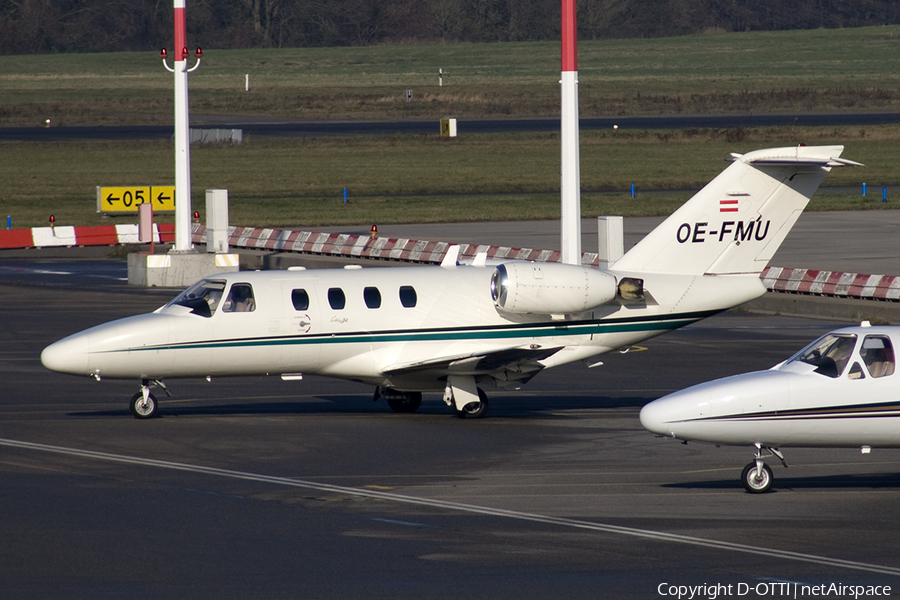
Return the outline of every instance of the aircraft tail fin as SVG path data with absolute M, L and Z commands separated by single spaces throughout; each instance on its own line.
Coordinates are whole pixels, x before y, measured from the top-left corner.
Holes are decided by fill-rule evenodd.
M 839 158 L 844 146 L 799 146 L 754 151 L 743 155 L 732 154 L 733 163 L 610 267 L 614 270 L 693 274 L 719 274 L 760 273 L 777 250 L 817 189 L 832 168 L 842 166 L 861 166 L 855 162 Z

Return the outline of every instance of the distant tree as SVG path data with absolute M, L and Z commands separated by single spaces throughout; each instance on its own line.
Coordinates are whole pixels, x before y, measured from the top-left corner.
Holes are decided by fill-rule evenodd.
M 463 37 L 465 28 L 466 16 L 460 0 L 426 0 L 425 3 L 430 17 L 432 34 L 438 39 L 450 42 L 460 41 Z
M 559 4 L 554 0 L 186 0 L 190 45 L 224 48 L 328 46 L 400 43 L 412 40 L 490 41 L 558 39 L 559 33 Z M 711 27 L 735 31 L 846 27 L 900 23 L 900 0 L 644 0 L 576 0 L 580 37 L 585 39 L 668 36 L 699 32 Z M 171 44 L 173 24 L 171 1 L 167 0 L 0 0 L 0 54 L 134 50 L 147 50 Z

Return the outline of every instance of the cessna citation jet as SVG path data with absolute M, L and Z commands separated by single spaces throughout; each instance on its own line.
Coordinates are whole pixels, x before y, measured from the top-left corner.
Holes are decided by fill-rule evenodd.
M 640 413 L 641 424 L 652 432 L 676 439 L 755 447 L 755 460 L 743 468 L 742 481 L 747 492 L 760 493 L 769 490 L 773 480 L 771 470 L 764 462 L 764 456 L 776 456 L 787 466 L 779 447 L 859 447 L 866 454 L 874 447 L 900 447 L 900 375 L 896 374 L 895 348 L 900 344 L 900 327 L 872 327 L 865 321 L 861 326 L 841 329 L 825 335 L 772 369 L 729 377 L 694 386 L 651 402 Z
M 732 157 L 732 164 L 615 263 L 602 271 L 581 265 L 506 261 L 487 265 L 483 255 L 468 265 L 458 264 L 454 252 L 440 266 L 379 269 L 361 268 L 244 272 L 212 276 L 200 281 L 154 312 L 101 325 L 58 341 L 42 351 L 42 363 L 50 370 L 102 379 L 136 379 L 142 383 L 130 403 L 137 418 L 153 417 L 158 405 L 149 388 L 171 378 L 277 374 L 288 380 L 310 373 L 367 383 L 398 412 L 416 411 L 423 391 L 440 391 L 459 416 L 482 417 L 488 402 L 483 387 L 516 387 L 532 379 L 541 369 L 592 358 L 689 324 L 762 295 L 766 291 L 759 277 L 831 167 L 859 164 L 840 158 L 843 146 L 797 147 L 759 150 Z

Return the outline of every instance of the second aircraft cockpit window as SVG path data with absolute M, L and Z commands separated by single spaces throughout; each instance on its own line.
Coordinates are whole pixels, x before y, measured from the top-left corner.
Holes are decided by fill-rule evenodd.
M 866 367 L 872 377 L 877 378 L 893 375 L 895 368 L 895 359 L 893 347 L 890 338 L 884 335 L 868 335 L 865 338 L 860 351 L 861 356 L 866 365 Z
M 217 280 L 201 280 L 184 291 L 171 301 L 168 305 L 180 305 L 190 308 L 192 313 L 204 317 L 211 317 L 215 312 L 223 295 L 226 283 L 225 281 Z
M 828 334 L 808 346 L 793 357 L 787 362 L 800 361 L 817 367 L 814 372 L 833 378 L 837 378 L 842 374 L 849 360 L 857 341 L 857 336 L 850 334 Z

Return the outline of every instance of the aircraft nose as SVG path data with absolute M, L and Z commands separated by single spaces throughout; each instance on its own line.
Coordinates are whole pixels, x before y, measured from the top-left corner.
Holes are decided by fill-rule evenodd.
M 681 437 L 685 432 L 686 422 L 702 417 L 707 413 L 711 398 L 708 384 L 702 384 L 667 395 L 652 402 L 643 407 L 640 413 L 640 420 L 643 426 L 650 431 L 660 435 Z
M 41 355 L 41 361 L 46 368 L 53 371 L 78 375 L 88 375 L 89 353 L 89 345 L 86 336 L 74 335 L 54 343 L 44 349 Z
M 665 403 L 660 400 L 656 400 L 644 406 L 640 412 L 640 421 L 643 427 L 649 431 L 661 435 L 669 435 L 669 415 L 670 411 L 665 407 Z

